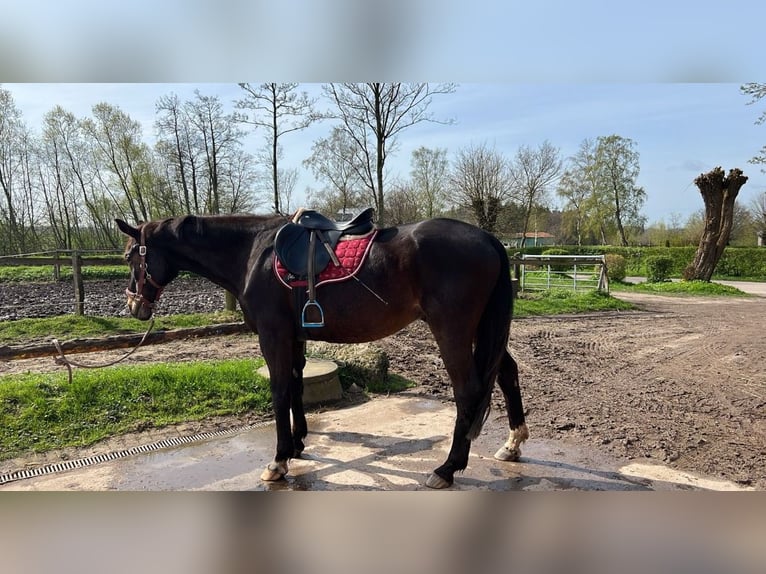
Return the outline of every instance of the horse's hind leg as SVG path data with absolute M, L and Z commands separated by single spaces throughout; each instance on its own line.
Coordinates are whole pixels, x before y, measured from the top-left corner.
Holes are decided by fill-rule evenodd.
M 293 362 L 292 381 L 290 389 L 291 401 L 292 425 L 292 435 L 294 447 L 294 457 L 299 458 L 304 449 L 304 444 L 303 440 L 307 435 L 308 431 L 303 402 L 303 372 L 306 362 L 305 356 L 306 348 L 305 342 L 295 341 L 293 352 Z
M 515 461 L 519 459 L 521 454 L 521 444 L 530 436 L 525 421 L 519 381 L 517 363 L 506 350 L 502 358 L 498 378 L 498 383 L 504 395 L 509 420 L 510 430 L 509 439 L 494 455 L 496 459 L 507 461 Z
M 454 473 L 465 469 L 468 463 L 472 434 L 477 429 L 476 420 L 484 418 L 486 409 L 487 390 L 478 375 L 474 364 L 471 340 L 462 340 L 466 337 L 453 332 L 449 338 L 440 336 L 438 331 L 432 328 L 436 339 L 447 371 L 452 382 L 457 411 L 451 448 L 445 463 L 436 469 L 425 484 L 432 488 L 446 488 L 454 482 Z

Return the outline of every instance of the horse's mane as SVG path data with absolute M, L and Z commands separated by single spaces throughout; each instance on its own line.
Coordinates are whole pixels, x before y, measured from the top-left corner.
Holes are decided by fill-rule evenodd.
M 192 244 L 200 240 L 206 241 L 215 240 L 229 240 L 236 241 L 240 240 L 245 236 L 251 238 L 265 231 L 275 230 L 286 221 L 285 217 L 280 215 L 236 214 L 221 214 L 219 215 L 187 215 L 167 218 L 150 222 L 145 224 L 146 233 L 155 237 L 181 241 Z

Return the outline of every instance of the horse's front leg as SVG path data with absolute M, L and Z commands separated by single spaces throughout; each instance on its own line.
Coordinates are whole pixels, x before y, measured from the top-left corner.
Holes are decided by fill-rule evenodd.
M 303 440 L 307 435 L 308 432 L 303 403 L 303 372 L 306 362 L 305 354 L 306 348 L 305 342 L 295 341 L 293 348 L 293 363 L 291 387 L 292 433 L 294 449 L 294 457 L 299 459 L 305 447 Z
M 288 473 L 288 460 L 294 456 L 295 448 L 292 434 L 290 413 L 291 399 L 291 392 L 294 380 L 293 373 L 293 350 L 291 345 L 272 341 L 261 336 L 261 348 L 269 369 L 272 403 L 276 427 L 277 441 L 275 458 L 262 473 L 261 479 L 265 481 L 274 481 L 282 479 Z

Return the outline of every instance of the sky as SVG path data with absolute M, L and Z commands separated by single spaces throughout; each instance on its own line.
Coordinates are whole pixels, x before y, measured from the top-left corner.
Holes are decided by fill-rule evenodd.
M 766 101 L 751 105 L 737 83 L 666 83 L 498 83 L 458 84 L 454 93 L 435 96 L 430 109 L 436 120 L 452 120 L 453 124 L 421 123 L 401 133 L 397 147 L 387 161 L 388 177 L 408 178 L 412 151 L 421 146 L 446 149 L 450 160 L 461 148 L 484 143 L 511 158 L 522 144 L 535 148 L 547 140 L 559 149 L 563 159 L 575 154 L 584 139 L 616 134 L 634 141 L 641 160 L 637 184 L 648 192 L 643 212 L 649 222 L 683 221 L 705 206 L 693 181 L 696 176 L 720 165 L 725 171 L 739 166 L 750 179 L 740 192 L 740 201 L 745 205 L 766 190 L 766 176 L 758 165 L 747 163 L 766 143 L 766 126 L 754 123 L 766 107 Z M 79 117 L 88 117 L 94 104 L 105 102 L 115 105 L 142 124 L 147 142 L 154 143 L 155 102 L 162 96 L 173 92 L 183 99 L 192 99 L 196 90 L 205 95 L 216 95 L 227 106 L 244 93 L 236 84 L 191 83 L 172 84 L 56 83 L 5 84 L 1 88 L 10 91 L 28 126 L 39 133 L 44 114 L 58 104 Z M 281 140 L 285 153 L 282 166 L 300 170 L 294 206 L 301 204 L 305 187 L 321 187 L 301 162 L 311 154 L 311 146 L 319 138 L 328 136 L 332 122 L 321 122 L 304 131 L 285 135 Z M 321 98 L 321 84 L 305 83 L 298 88 L 319 99 L 318 106 L 329 110 L 330 102 Z M 246 136 L 246 148 L 254 153 L 263 143 L 263 135 L 256 132 Z
M 640 155 L 639 183 L 649 194 L 644 212 L 650 222 L 688 216 L 703 205 L 692 179 L 713 167 L 741 168 L 750 179 L 739 194 L 744 204 L 766 190 L 766 182 L 759 166 L 747 163 L 766 143 L 766 125 L 754 125 L 766 102 L 750 105 L 738 89 L 745 82 L 765 82 L 762 43 L 766 4 L 761 0 L 645 0 L 639 2 L 536 0 L 386 0 L 220 0 L 214 3 L 201 0 L 134 0 L 131 4 L 85 0 L 62 2 L 0 0 L 0 84 L 11 91 L 29 126 L 38 130 L 41 116 L 57 104 L 81 117 L 88 115 L 93 104 L 106 100 L 142 123 L 148 140 L 153 140 L 154 102 L 170 91 L 189 99 L 196 88 L 227 103 L 239 96 L 238 82 L 300 82 L 310 93 L 319 93 L 319 83 L 334 81 L 448 81 L 460 84 L 455 94 L 435 98 L 431 109 L 436 117 L 456 120 L 452 125 L 421 124 L 401 134 L 399 150 L 388 158 L 389 174 L 407 176 L 411 151 L 420 146 L 446 148 L 450 158 L 463 147 L 484 142 L 511 156 L 522 145 L 536 146 L 548 139 L 566 157 L 574 153 L 583 139 L 616 134 L 633 140 Z M 301 162 L 309 155 L 312 143 L 330 131 L 326 122 L 284 137 L 285 165 L 301 171 L 298 189 L 317 185 Z M 258 148 L 262 140 L 255 134 L 247 145 Z

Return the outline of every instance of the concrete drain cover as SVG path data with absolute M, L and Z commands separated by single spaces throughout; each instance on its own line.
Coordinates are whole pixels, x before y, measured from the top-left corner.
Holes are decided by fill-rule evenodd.
M 308 358 L 303 373 L 304 386 L 303 401 L 305 405 L 336 401 L 342 399 L 342 389 L 340 383 L 337 364 L 332 361 L 320 359 Z M 260 375 L 269 378 L 269 371 L 266 365 L 257 370 Z

